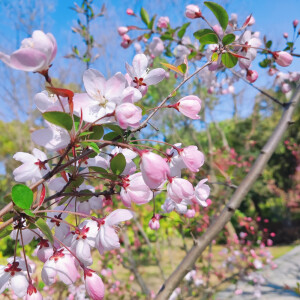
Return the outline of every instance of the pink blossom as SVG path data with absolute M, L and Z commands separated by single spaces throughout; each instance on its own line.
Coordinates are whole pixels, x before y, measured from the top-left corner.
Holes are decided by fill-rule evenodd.
M 200 167 L 204 164 L 204 157 L 203 153 L 199 151 L 197 146 L 189 146 L 182 149 L 181 149 L 180 153 L 179 153 L 182 158 L 184 163 L 188 169 L 192 172 L 198 172 Z
M 123 186 L 120 193 L 120 198 L 121 196 L 122 201 L 127 207 L 131 207 L 131 202 L 133 202 L 139 205 L 147 203 L 152 200 L 153 196 L 153 193 L 150 189 L 145 183 L 141 173 L 140 172 L 134 174 L 127 177 L 123 180 Z
M 167 191 L 168 195 L 171 199 L 177 203 L 179 203 L 184 200 L 189 200 L 193 197 L 194 193 L 194 189 L 193 186 L 188 180 L 180 178 L 171 178 L 169 183 L 167 186 Z
M 258 75 L 257 71 L 253 70 L 247 70 L 247 74 L 246 79 L 251 83 L 255 82 L 257 80 L 258 76 Z
M 268 70 L 268 74 L 271 76 L 274 76 L 272 75 L 276 74 L 277 71 L 279 71 L 275 68 L 271 68 Z
M 121 26 L 119 27 L 118 28 L 118 32 L 120 36 L 121 34 L 121 36 L 125 34 L 129 31 L 128 28 L 129 27 Z
M 273 55 L 277 64 L 283 67 L 287 67 L 288 66 L 292 63 L 293 59 L 293 57 L 287 52 L 283 51 L 279 51 L 277 52 L 273 52 Z
M 289 93 L 287 92 L 291 91 L 292 88 L 291 88 L 290 84 L 286 83 L 283 83 L 281 87 L 282 92 L 285 93 Z
M 284 32 L 286 33 L 283 33 L 283 37 L 286 39 L 288 38 L 288 33 Z
M 126 12 L 127 14 L 132 16 L 135 15 L 133 10 L 129 8 L 126 10 Z
M 17 152 L 13 157 L 16 161 L 21 161 L 23 164 L 14 170 L 13 174 L 15 178 L 15 181 L 21 182 L 32 181 L 30 180 L 36 181 L 42 178 L 45 174 L 49 172 L 50 170 L 48 163 L 46 163 L 47 157 L 45 153 L 38 149 L 34 148 L 32 152 L 33 155 L 23 152 Z
M 207 197 L 208 199 L 210 192 L 210 187 L 206 184 L 205 183 L 209 179 L 202 179 L 197 185 L 195 188 L 195 197 L 193 200 L 193 202 L 198 203 L 204 207 L 206 207 L 209 205 Z
M 27 288 L 29 284 L 27 279 L 26 272 L 26 268 L 25 261 L 17 256 L 15 260 L 13 259 L 15 258 L 11 257 L 7 259 L 8 263 L 7 266 L 1 266 L 0 264 L 0 294 L 2 294 L 5 289 L 10 285 L 11 290 L 12 289 L 16 296 L 20 297 L 24 297 L 26 294 Z M 29 265 L 29 272 L 31 272 L 31 269 Z
M 190 218 L 194 218 L 195 217 L 195 213 L 196 213 L 194 209 L 191 209 L 187 210 L 187 211 L 185 215 L 185 217 Z
M 63 248 L 55 251 L 51 257 L 47 260 L 43 267 L 41 274 L 42 279 L 46 285 L 52 285 L 55 281 L 57 274 L 61 281 L 68 285 L 74 283 L 80 276 L 75 265 L 74 259 L 67 250 L 64 250 Z
M 299 20 L 295 19 L 293 22 L 293 25 L 295 29 L 299 23 Z
M 149 50 L 151 54 L 153 57 L 157 57 L 161 55 L 163 53 L 164 49 L 164 44 L 162 40 L 158 37 L 154 37 L 149 45 Z
M 53 248 L 48 240 L 42 239 L 41 239 L 38 245 L 37 256 L 42 262 L 46 262 L 53 254 Z
M 169 22 L 169 17 L 167 16 L 163 16 L 158 19 L 157 27 L 162 28 L 168 28 Z
M 182 98 L 176 103 L 174 107 L 184 115 L 192 119 L 200 119 L 200 116 L 198 115 L 201 108 L 201 98 L 200 100 L 197 96 L 191 95 L 190 95 Z
M 193 19 L 197 18 L 201 18 L 202 16 L 202 14 L 199 7 L 197 5 L 189 4 L 191 5 L 187 5 L 186 8 L 185 13 L 186 17 Z
M 0 60 L 1 60 L 10 67 L 19 70 L 31 72 L 40 72 L 48 70 L 52 62 L 56 55 L 57 49 L 57 45 L 54 36 L 50 33 L 45 34 L 45 33 L 39 30 L 33 31 L 32 38 L 27 38 L 22 41 L 20 49 L 12 53 L 10 56 L 0 52 Z
M 28 286 L 26 295 L 25 300 L 43 300 L 43 298 L 39 291 L 35 288 L 33 284 L 29 284 L 29 286 Z
M 141 91 L 142 95 L 145 95 L 147 91 L 149 85 L 155 85 L 161 81 L 165 78 L 165 70 L 161 68 L 157 68 L 150 71 L 147 69 L 148 65 L 148 61 L 147 57 L 143 54 L 137 54 L 134 58 L 131 67 L 127 62 L 126 65 L 126 69 L 129 75 L 132 79 L 132 86 L 133 86 Z
M 171 199 L 169 198 L 167 198 L 164 203 L 161 207 L 162 209 L 165 213 L 169 213 L 175 210 L 177 212 L 180 214 L 184 214 L 186 213 L 188 209 L 187 206 L 189 205 L 189 201 L 186 201 L 184 200 L 179 203 L 177 203 Z
M 149 225 L 149 227 L 153 230 L 158 230 L 160 227 L 160 222 L 159 224 L 160 217 L 161 216 L 157 214 L 151 218 L 148 225 Z
M 142 152 L 140 167 L 144 181 L 151 189 L 155 189 L 159 187 L 160 185 L 164 183 L 164 182 L 170 174 L 170 169 L 168 165 L 164 159 L 160 156 L 154 153 L 146 151 L 148 152 Z
M 142 109 L 139 107 L 131 103 L 123 103 L 120 105 L 118 105 L 115 111 L 115 116 L 117 121 L 119 125 L 122 129 L 128 129 L 126 128 L 131 127 L 135 128 L 138 127 L 140 123 L 139 123 L 142 118 Z
M 102 280 L 93 270 L 89 269 L 84 269 L 85 286 L 86 288 L 87 294 L 94 300 L 102 300 L 104 297 L 105 292 L 105 288 Z
M 106 251 L 110 251 L 116 249 L 120 247 L 120 244 L 118 236 L 116 232 L 115 227 L 118 223 L 123 222 L 129 220 L 133 217 L 133 213 L 131 211 L 124 209 L 117 209 L 111 213 L 106 217 L 98 221 L 98 225 L 99 229 L 96 238 L 96 247 L 101 255 Z
M 246 20 L 248 20 L 247 25 L 250 26 L 254 25 L 255 23 L 255 19 L 252 15 L 248 15 L 250 16 L 247 16 Z

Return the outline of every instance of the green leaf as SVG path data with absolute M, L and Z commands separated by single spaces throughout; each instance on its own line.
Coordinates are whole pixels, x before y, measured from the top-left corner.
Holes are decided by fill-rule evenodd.
M 238 60 L 238 58 L 231 54 L 227 52 L 227 53 L 222 54 L 222 55 L 221 59 L 223 64 L 228 68 L 232 68 L 233 67 L 237 64 Z
M 80 133 L 79 137 L 80 135 L 80 137 L 89 135 L 93 133 L 94 132 L 89 131 L 88 132 L 84 132 Z
M 39 218 L 35 223 L 37 226 L 44 234 L 53 246 L 53 242 L 54 242 L 52 233 L 48 225 L 47 224 L 43 219 Z
M 144 23 L 148 26 L 148 25 L 150 22 L 149 16 L 146 10 L 142 7 L 140 13 L 141 18 Z
M 222 42 L 224 46 L 230 44 L 235 41 L 235 35 L 231 33 L 232 34 L 229 34 L 225 35 L 223 39 L 222 38 Z
M 108 124 L 103 125 L 107 128 L 108 128 L 122 136 L 123 136 L 124 132 L 123 128 L 122 130 L 118 125 Z
M 100 153 L 100 150 L 98 146 L 95 142 L 82 142 L 80 143 L 84 146 L 87 146 L 93 150 L 94 152 L 99 153 Z
M 270 40 L 266 42 L 266 48 L 271 48 L 272 44 L 272 41 Z
M 156 18 L 156 15 L 154 15 L 148 25 L 148 27 L 151 31 L 153 29 L 153 25 Z
M 92 129 L 93 133 L 90 135 L 90 139 L 96 140 L 100 140 L 102 137 L 104 133 L 104 130 L 102 126 L 100 125 L 95 125 L 97 126 L 93 126 Z
M 100 167 L 93 166 L 88 168 L 90 168 L 90 169 L 96 172 L 102 173 L 104 173 L 99 175 L 104 175 L 108 173 L 106 169 L 105 171 L 105 169 Z
M 186 73 L 187 68 L 186 64 L 182 64 L 177 67 L 180 72 L 184 74 Z
M 203 29 L 196 31 L 194 34 L 195 38 L 199 39 L 199 42 L 204 45 L 207 44 L 214 44 L 218 43 L 218 38 L 216 34 L 213 30 L 209 29 Z
M 186 31 L 186 30 L 190 24 L 190 22 L 183 24 L 179 30 L 177 34 L 178 38 L 182 39 L 182 38 L 184 35 Z
M 24 209 L 30 209 L 33 202 L 33 193 L 31 189 L 25 185 L 23 184 L 16 184 L 12 189 L 12 199 L 16 206 L 17 205 L 19 208 Z
M 114 174 L 119 175 L 123 172 L 126 166 L 126 160 L 123 154 L 121 153 L 120 153 L 113 157 L 110 163 L 110 165 L 111 169 Z
M 218 4 L 214 2 L 204 2 L 204 3 L 213 13 L 219 22 L 224 31 L 226 30 L 228 23 L 229 20 L 228 15 L 226 11 L 223 7 Z
M 31 210 L 26 210 L 28 209 L 24 210 L 24 213 L 29 216 L 34 217 L 35 217 L 35 213 L 34 215 Z
M 214 52 L 212 55 L 211 59 L 213 62 L 217 61 L 219 56 L 217 52 Z
M 46 112 L 42 114 L 45 120 L 46 120 L 51 123 L 63 128 L 69 131 L 72 129 L 73 123 L 71 116 L 68 114 L 63 112 L 53 111 L 49 111 L 51 112 Z
M 193 51 L 188 55 L 187 59 L 188 57 L 188 60 L 190 60 L 196 56 L 197 55 L 197 51 Z
M 1 239 L 9 235 L 13 230 L 13 229 L 12 225 L 10 225 L 6 227 L 1 230 L 0 231 L 0 239 Z
M 123 139 L 119 136 L 121 135 L 116 132 L 108 132 L 110 133 L 105 134 L 103 138 L 103 140 L 110 141 L 114 140 L 115 141 L 120 141 Z
M 165 34 L 160 36 L 161 40 L 164 40 L 162 41 L 167 40 L 173 40 L 173 36 L 170 34 Z
M 260 67 L 265 68 L 267 68 L 268 67 L 270 62 L 271 62 L 269 59 L 265 58 L 264 60 L 259 63 Z

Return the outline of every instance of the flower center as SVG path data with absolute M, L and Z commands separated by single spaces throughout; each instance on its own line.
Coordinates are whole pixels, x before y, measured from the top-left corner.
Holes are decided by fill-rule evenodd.
M 147 86 L 146 83 L 143 82 L 144 79 L 141 77 L 140 78 L 134 77 L 133 83 L 134 82 L 136 84 L 136 88 L 140 87 L 141 86 Z
M 19 264 L 19 262 L 13 262 L 12 264 L 8 264 L 6 268 L 3 270 L 6 272 L 10 272 L 12 277 L 13 276 L 14 276 L 16 272 L 19 272 L 23 270 L 20 268 L 18 268 Z

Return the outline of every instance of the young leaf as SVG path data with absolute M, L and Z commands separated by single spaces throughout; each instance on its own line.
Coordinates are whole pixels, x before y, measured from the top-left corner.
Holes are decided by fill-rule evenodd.
M 96 152 L 97 154 L 101 152 L 100 151 L 98 145 L 94 142 L 82 142 L 80 143 L 84 146 L 87 146 Z
M 153 25 L 156 18 L 156 15 L 154 15 L 148 25 L 148 27 L 151 31 L 153 29 Z
M 182 38 L 184 35 L 186 31 L 186 30 L 190 24 L 190 22 L 183 24 L 181 28 L 179 30 L 177 34 L 178 38 L 182 39 Z
M 183 74 L 185 74 L 187 69 L 186 63 L 185 65 L 184 63 L 182 64 L 177 67 L 179 71 Z
M 33 202 L 33 193 L 31 189 L 25 185 L 23 184 L 16 184 L 12 189 L 12 199 L 16 206 L 17 205 L 19 208 L 24 209 L 30 209 Z
M 119 175 L 123 172 L 126 166 L 126 160 L 123 154 L 121 152 L 111 159 L 110 165 L 111 169 L 114 174 Z
M 216 34 L 213 30 L 209 29 L 203 29 L 196 31 L 194 34 L 195 38 L 199 39 L 199 42 L 204 45 L 207 44 L 217 44 L 218 42 L 218 38 Z
M 41 230 L 53 246 L 54 239 L 53 241 L 53 236 L 51 231 L 47 224 L 43 219 L 39 218 L 35 223 L 37 227 Z
M 148 26 L 148 25 L 150 22 L 149 16 L 146 10 L 142 7 L 140 13 L 142 21 Z
M 12 232 L 13 228 L 10 224 L 9 226 L 4 228 L 1 230 L 0 231 L 0 239 L 2 239 L 7 236 Z
M 107 128 L 108 128 L 117 133 L 121 136 L 123 136 L 124 132 L 123 128 L 122 130 L 118 125 L 108 124 L 103 125 Z
M 218 60 L 218 53 L 216 52 L 215 51 L 212 55 L 211 60 L 214 62 Z
M 108 133 L 103 136 L 103 140 L 110 141 L 120 141 L 123 139 L 119 136 L 121 135 L 116 132 L 110 132 Z
M 210 2 L 210 1 L 208 2 L 204 2 L 204 3 L 213 13 L 219 22 L 224 31 L 226 30 L 228 23 L 229 20 L 228 15 L 226 11 L 223 7 L 218 4 L 214 2 Z
M 233 55 L 230 53 L 227 52 L 223 54 L 222 55 L 221 59 L 223 64 L 228 68 L 230 68 L 234 67 L 237 63 L 238 62 L 238 58 Z
M 29 216 L 34 217 L 35 217 L 35 214 L 32 213 L 31 210 L 24 210 L 24 213 Z
M 232 34 L 229 34 L 225 35 L 223 39 L 222 38 L 222 42 L 224 46 L 230 44 L 235 41 L 235 35 L 231 33 Z
M 93 126 L 92 129 L 93 133 L 90 135 L 90 139 L 96 140 L 100 140 L 104 133 L 104 130 L 102 126 L 100 125 L 95 125 L 97 126 Z
M 72 129 L 72 125 L 73 125 L 72 119 L 70 115 L 66 113 L 62 112 L 54 111 L 49 111 L 51 112 L 46 112 L 42 114 L 44 118 L 44 119 L 53 124 L 63 128 L 69 131 Z

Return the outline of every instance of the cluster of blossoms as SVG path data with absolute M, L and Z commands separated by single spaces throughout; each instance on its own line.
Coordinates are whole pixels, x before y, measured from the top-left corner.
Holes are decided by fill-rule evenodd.
M 262 48 L 263 42 L 260 36 L 260 32 L 250 30 L 255 23 L 254 17 L 250 15 L 243 21 L 242 25 L 238 25 L 238 18 L 237 14 L 233 13 L 230 18 L 226 27 L 222 28 L 219 24 L 211 25 L 209 24 L 198 6 L 193 4 L 186 7 L 185 16 L 191 20 L 199 19 L 205 22 L 212 29 L 202 29 L 194 33 L 195 38 L 199 39 L 201 46 L 206 45 L 208 47 L 200 47 L 197 41 L 193 42 L 189 36 L 185 34 L 186 30 L 190 23 L 187 23 L 180 28 L 172 28 L 168 17 L 160 16 L 155 23 L 155 17 L 147 25 L 149 29 L 143 29 L 135 25 L 118 27 L 118 32 L 121 36 L 123 40 L 121 47 L 128 48 L 132 43 L 137 53 L 142 53 L 141 41 L 145 44 L 145 48 L 144 52 L 150 61 L 164 53 L 168 56 L 175 57 L 174 66 L 179 66 L 186 63 L 187 59 L 194 62 L 201 60 L 205 58 L 212 61 L 208 68 L 199 73 L 199 78 L 207 87 L 208 94 L 234 94 L 235 90 L 234 85 L 240 78 L 244 78 L 250 83 L 254 83 L 258 77 L 258 71 L 252 69 L 252 63 L 258 54 L 265 54 L 267 58 L 262 62 L 264 67 L 269 66 L 269 73 L 275 74 L 276 65 L 283 67 L 289 66 L 292 62 L 293 58 L 290 53 L 283 51 L 271 51 L 270 46 L 270 42 Z M 133 31 L 139 29 L 147 32 L 132 39 L 128 34 L 129 31 Z M 234 77 L 229 72 L 223 73 L 226 68 L 231 68 L 238 63 L 240 69 L 235 71 Z M 233 62 L 232 64 L 228 64 L 222 57 L 224 53 L 228 54 Z M 288 83 L 282 84 L 282 92 L 287 93 L 290 89 Z M 205 40 L 203 37 L 206 34 L 214 34 L 215 38 Z M 299 23 L 296 19 L 293 23 L 294 31 Z M 132 16 L 138 17 L 132 10 Z M 295 40 L 286 44 L 294 44 Z M 292 50 L 294 48 L 286 48 L 285 50 Z M 171 48 L 172 41 L 175 45 Z M 222 75 L 216 77 L 217 73 Z
M 174 210 L 191 218 L 195 215 L 195 211 L 187 206 L 197 203 L 206 207 L 210 189 L 205 179 L 201 180 L 195 188 L 189 181 L 181 177 L 181 172 L 184 168 L 196 173 L 204 163 L 204 154 L 195 146 L 183 147 L 179 144 L 174 145 L 160 156 L 152 151 L 142 149 L 122 137 L 122 142 L 109 139 L 92 138 L 95 128 L 111 126 L 124 134 L 141 126 L 142 110 L 136 103 L 146 94 L 149 86 L 161 82 L 165 76 L 165 71 L 160 68 L 149 70 L 147 57 L 143 54 L 136 54 L 131 65 L 126 64 L 127 74 L 117 73 L 107 80 L 98 70 L 89 69 L 83 73 L 83 81 L 86 92 L 75 94 L 71 91 L 50 86 L 47 91 L 43 91 L 35 95 L 33 102 L 46 119 L 46 127 L 32 132 L 32 140 L 38 145 L 43 147 L 50 153 L 56 151 L 59 155 L 49 159 L 47 154 L 35 147 L 31 153 L 18 152 L 14 155 L 14 159 L 23 163 L 12 172 L 17 182 L 34 184 L 40 194 L 39 204 L 30 205 L 33 210 L 29 213 L 17 213 L 10 237 L 23 246 L 28 244 L 34 239 L 38 239 L 39 243 L 35 252 L 37 257 L 43 264 L 41 275 L 43 282 L 49 287 L 58 280 L 68 285 L 72 285 L 81 277 L 80 272 L 81 268 L 87 294 L 93 299 L 104 299 L 104 285 L 101 278 L 89 267 L 93 264 L 92 251 L 96 248 L 100 254 L 120 248 L 118 233 L 118 225 L 131 219 L 134 215 L 133 211 L 126 209 L 109 210 L 109 214 L 100 218 L 93 216 L 93 212 L 98 212 L 106 206 L 113 194 L 120 194 L 121 201 L 129 209 L 133 203 L 141 205 L 155 200 L 155 196 L 166 188 L 167 198 L 160 213 L 154 210 L 148 227 L 156 230 L 160 227 L 159 222 L 163 215 Z M 35 31 L 32 38 L 24 40 L 21 48 L 10 56 L 2 54 L 1 59 L 12 68 L 41 73 L 51 86 L 51 81 L 48 70 L 56 54 L 56 42 L 51 34 Z M 8 259 L 8 266 L 1 266 L 0 283 L 1 292 L 10 287 L 16 296 L 28 299 L 42 299 L 40 292 L 34 287 L 28 260 L 24 252 L 24 259 L 15 256 Z M 191 119 L 200 119 L 201 100 L 193 94 L 182 98 L 174 104 L 165 107 L 175 109 Z M 109 180 L 108 189 L 98 192 L 86 182 L 91 174 L 96 178 L 97 168 L 109 175 L 100 179 Z M 122 157 L 117 163 L 125 162 L 121 172 L 113 174 L 113 160 Z M 43 224 L 49 229 L 47 234 L 44 227 L 34 226 L 37 216 L 47 221 Z M 71 224 L 66 218 L 73 214 L 76 218 L 76 225 Z M 45 183 L 55 197 L 46 197 Z M 71 116 L 72 124 L 69 129 L 63 121 Z M 100 151 L 96 143 L 107 146 L 108 151 Z M 47 119 L 46 115 L 55 116 L 60 115 L 65 119 Z M 68 167 L 57 170 L 65 159 Z M 60 157 L 60 162 L 54 166 L 52 161 L 56 157 Z M 52 173 L 61 176 L 43 179 Z M 92 155 L 95 143 L 98 152 Z M 137 156 L 141 157 L 138 164 Z M 74 163 L 68 163 L 72 158 Z M 80 154 L 82 158 L 76 159 Z

